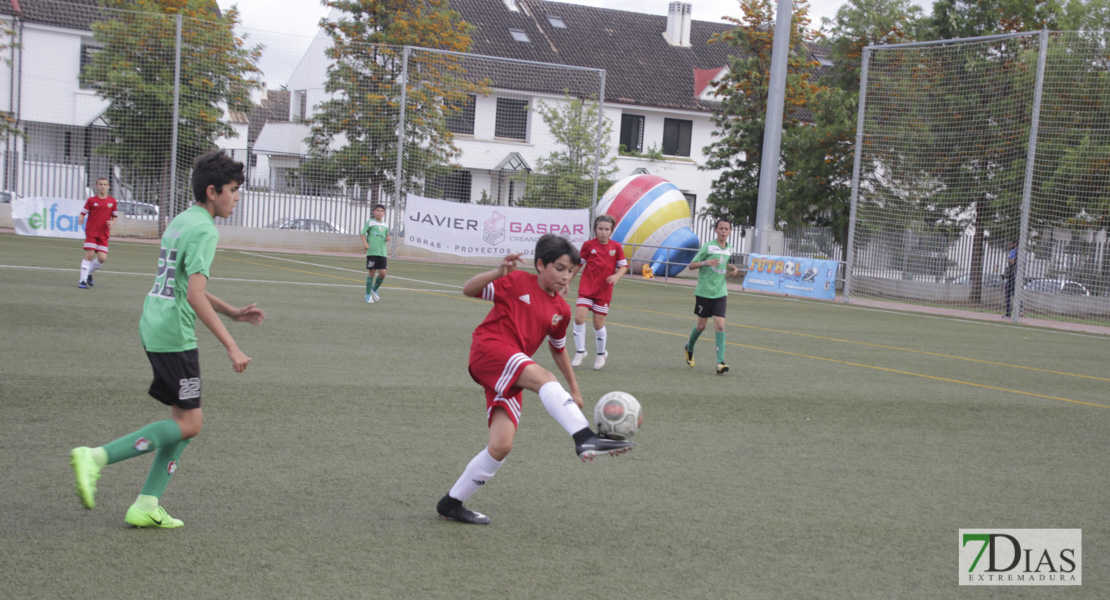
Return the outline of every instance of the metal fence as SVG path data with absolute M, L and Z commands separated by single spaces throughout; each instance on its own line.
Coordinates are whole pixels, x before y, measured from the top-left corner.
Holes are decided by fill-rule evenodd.
M 1015 322 L 1024 316 L 1101 323 L 1110 322 L 1110 259 L 1107 242 L 1110 189 L 1110 74 L 1106 32 L 1041 32 L 968 39 L 869 47 L 864 50 L 845 296 L 891 299 L 997 313 L 1009 312 Z M 1010 240 L 1019 242 L 1013 278 L 1006 280 Z

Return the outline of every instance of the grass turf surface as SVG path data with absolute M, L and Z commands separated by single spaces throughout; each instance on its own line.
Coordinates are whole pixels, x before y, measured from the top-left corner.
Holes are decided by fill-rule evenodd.
M 468 598 L 472 597 L 793 598 L 1104 597 L 1110 552 L 1107 518 L 1110 394 L 1105 337 L 745 294 L 730 295 L 726 376 L 715 376 L 712 331 L 698 341 L 695 369 L 685 367 L 681 349 L 694 322 L 691 287 L 627 280 L 619 283 L 608 324 L 611 358 L 603 371 L 591 371 L 592 354 L 577 372 L 590 415 L 599 395 L 617 388 L 635 394 L 645 408 L 645 422 L 631 454 L 580 464 L 566 435 L 528 392 L 514 451 L 499 474 L 466 504 L 492 517 L 487 528 L 438 521 L 433 508 L 486 439 L 482 393 L 466 372 L 469 338 L 490 304 L 462 297 L 458 289 L 477 268 L 393 261 L 378 304 L 365 304 L 363 259 L 220 250 L 208 289 L 236 306 L 256 301 L 268 314 L 262 327 L 228 324 L 240 347 L 254 360 L 244 374 L 234 374 L 218 341 L 200 326 L 206 427 L 185 452 L 162 502 L 186 527 L 172 531 L 128 530 L 122 516 L 140 489 L 151 461 L 146 456 L 108 466 L 98 484 L 97 509 L 85 512 L 73 492 L 67 451 L 75 445 L 100 445 L 169 414 L 145 393 L 151 371 L 137 337 L 137 320 L 157 262 L 157 245 L 116 241 L 93 290 L 76 288 L 79 242 L 0 235 L 0 534 L 0 595 L 7 598 L 274 597 Z M 1082 528 L 1085 584 L 1080 588 L 961 588 L 956 585 L 959 528 Z M 536 360 L 554 370 L 547 349 Z

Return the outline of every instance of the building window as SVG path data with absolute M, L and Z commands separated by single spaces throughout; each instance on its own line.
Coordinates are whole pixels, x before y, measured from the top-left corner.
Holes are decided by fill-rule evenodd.
M 553 28 L 561 28 L 566 29 L 567 27 L 565 23 L 561 17 L 554 15 L 547 15 L 547 19 Z
M 496 105 L 495 128 L 494 137 L 527 141 L 527 126 L 528 100 L 505 98 L 497 98 Z
M 830 67 L 834 66 L 834 62 L 826 55 L 814 55 L 814 59 L 822 66 Z
M 466 203 L 470 203 L 471 193 L 471 175 L 470 171 L 464 170 L 455 170 L 443 175 L 435 177 L 432 185 L 433 189 L 433 193 L 437 192 L 445 200 L 449 200 Z
M 530 42 L 530 38 L 525 31 L 516 29 L 510 29 L 509 31 L 512 37 L 515 41 L 520 42 L 526 43 Z
M 82 89 L 92 89 L 93 83 L 86 80 L 86 71 L 91 65 L 96 52 L 99 51 L 99 47 L 82 43 L 80 51 L 79 78 L 79 87 Z
M 474 131 L 476 108 L 476 95 L 468 95 L 465 100 L 450 101 L 446 107 L 447 115 L 446 124 L 449 131 L 456 134 L 466 134 L 473 135 Z
M 298 117 L 301 119 L 305 119 L 307 115 L 307 90 L 298 90 L 293 93 L 294 109 L 294 116 Z
M 688 204 L 691 216 L 696 216 L 696 195 L 691 193 L 682 192 Z
M 691 150 L 692 121 L 687 120 L 669 119 L 664 119 L 663 146 L 662 151 L 664 155 L 677 156 L 690 156 Z
M 619 140 L 619 144 L 628 152 L 642 152 L 643 148 L 643 144 L 644 116 L 632 114 L 622 114 Z

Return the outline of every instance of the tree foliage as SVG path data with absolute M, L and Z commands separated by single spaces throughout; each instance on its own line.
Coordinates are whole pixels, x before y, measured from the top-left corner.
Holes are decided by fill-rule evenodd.
M 601 140 L 612 138 L 612 121 L 601 115 L 596 98 L 585 101 L 579 98 L 567 98 L 565 103 L 558 106 L 550 106 L 540 101 L 535 109 L 544 121 L 559 148 L 537 161 L 537 171 L 528 178 L 526 191 L 518 205 L 551 208 L 585 208 L 592 205 L 594 198 L 594 164 L 598 165 L 598 191 L 603 192 L 613 182 L 608 178 L 616 171 L 615 160 L 607 143 L 598 148 L 598 118 L 602 117 Z M 595 149 L 600 159 L 595 162 Z
M 96 150 L 111 157 L 122 169 L 124 180 L 145 201 L 159 200 L 164 215 L 175 215 L 177 207 L 169 207 L 170 163 L 176 158 L 180 190 L 195 156 L 214 148 L 218 138 L 236 135 L 224 119 L 224 110 L 250 111 L 250 90 L 258 85 L 250 76 L 258 71 L 259 47 L 249 48 L 233 32 L 240 19 L 234 7 L 221 15 L 213 0 L 102 0 L 102 19 L 91 24 L 94 38 L 101 46 L 82 74 L 83 82 L 109 103 L 104 116 L 111 130 L 111 139 Z M 175 73 L 176 15 L 183 16 L 177 148 L 171 148 Z M 180 208 L 192 198 L 184 190 L 178 202 Z
M 341 184 L 376 203 L 381 191 L 393 192 L 397 157 L 397 125 L 400 120 L 401 94 L 400 79 L 404 62 L 402 45 L 465 52 L 470 46 L 469 26 L 446 0 L 326 0 L 324 5 L 344 11 L 344 16 L 335 21 L 321 21 L 322 28 L 333 40 L 327 55 L 331 60 L 324 89 L 331 96 L 317 106 L 310 118 L 309 158 L 297 172 L 302 179 L 331 186 Z M 402 155 L 403 190 L 420 191 L 425 182 L 446 171 L 450 162 L 458 153 L 446 124 L 447 117 L 466 101 L 467 94 L 481 93 L 482 87 L 468 79 L 458 59 L 448 55 L 414 51 L 409 58 L 405 126 L 406 147 Z
M 727 43 L 735 49 L 726 73 L 717 84 L 715 91 L 723 99 L 713 118 L 717 136 L 714 142 L 704 149 L 707 159 L 703 169 L 722 169 L 708 198 L 707 213 L 713 216 L 727 216 L 740 225 L 752 222 L 756 213 L 775 21 L 775 3 L 770 0 L 743 0 L 739 3 L 744 16 L 740 19 L 728 18 L 737 27 L 712 38 L 711 43 Z M 823 87 L 813 81 L 813 64 L 809 61 L 804 43 L 813 35 L 808 29 L 808 2 L 802 0 L 794 3 L 784 112 L 780 182 L 787 182 L 797 174 L 793 159 L 798 155 L 790 150 L 798 145 L 798 132 L 804 125 L 802 112 L 812 109 L 814 98 Z M 778 211 L 790 211 L 787 205 L 796 199 L 780 193 Z

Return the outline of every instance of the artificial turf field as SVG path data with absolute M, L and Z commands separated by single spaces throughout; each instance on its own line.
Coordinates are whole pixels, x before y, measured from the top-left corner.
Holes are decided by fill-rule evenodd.
M 76 288 L 80 241 L 3 236 L 0 248 L 0 598 L 912 598 L 1104 598 L 1110 595 L 1110 338 L 742 293 L 729 297 L 727 376 L 714 376 L 713 334 L 707 330 L 696 347 L 697 367 L 685 367 L 681 349 L 694 322 L 692 287 L 627 279 L 618 285 L 608 323 L 610 359 L 603 371 L 592 371 L 593 350 L 577 373 L 589 413 L 602 393 L 620 389 L 638 396 L 646 413 L 635 452 L 582 465 L 569 438 L 529 392 L 514 449 L 501 471 L 466 504 L 492 517 L 489 527 L 439 521 L 433 508 L 486 440 L 483 394 L 466 372 L 470 335 L 490 304 L 461 296 L 460 287 L 479 268 L 392 260 L 380 303 L 365 304 L 363 258 L 219 250 L 208 290 L 237 306 L 256 301 L 268 314 L 262 327 L 228 324 L 252 364 L 235 375 L 220 344 L 199 326 L 206 426 L 183 455 L 162 502 L 186 527 L 168 531 L 128 529 L 122 517 L 146 478 L 148 456 L 108 466 L 98 484 L 97 507 L 86 512 L 74 494 L 67 452 L 76 445 L 100 445 L 169 414 L 145 393 L 152 373 L 138 339 L 137 323 L 158 259 L 155 244 L 115 241 L 92 290 Z M 957 565 L 960 528 L 1082 528 L 1082 587 L 959 587 Z M 536 360 L 554 371 L 548 350 L 540 349 Z

